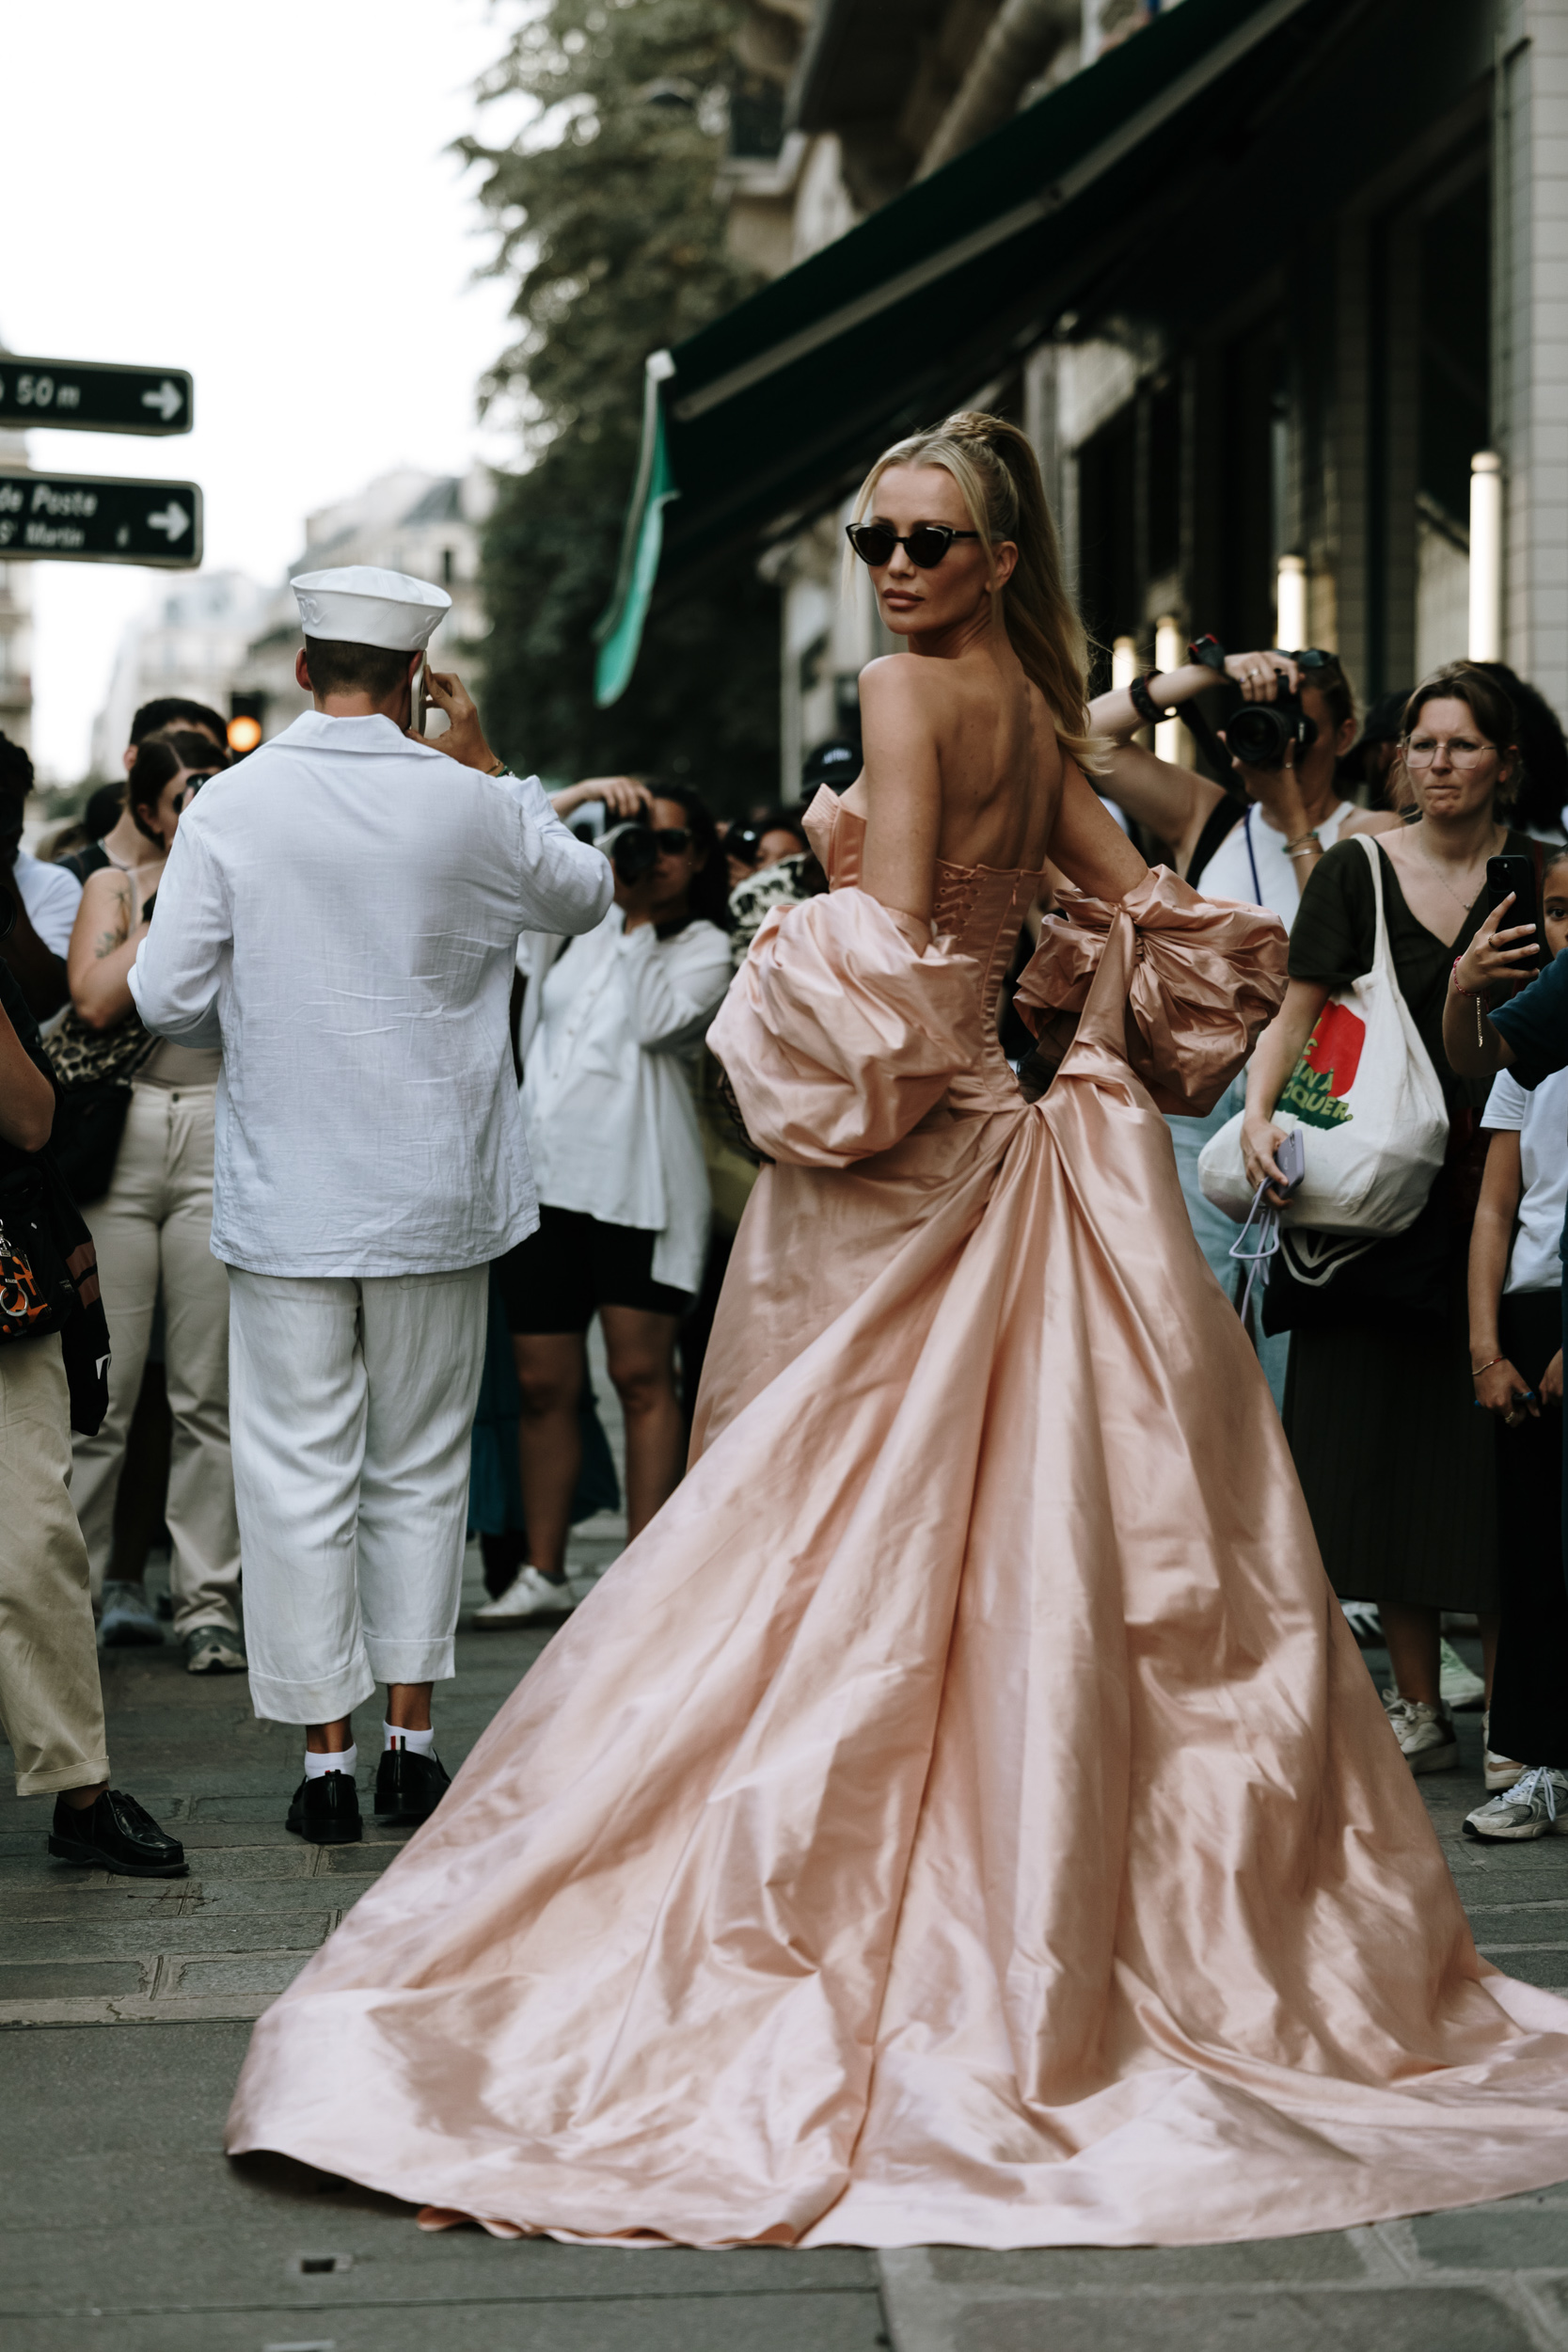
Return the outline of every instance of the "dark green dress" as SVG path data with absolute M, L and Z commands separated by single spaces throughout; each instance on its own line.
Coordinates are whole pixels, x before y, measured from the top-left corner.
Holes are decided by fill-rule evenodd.
M 1490 1419 L 1473 1408 L 1465 1279 L 1473 1211 L 1465 1153 L 1489 1082 L 1462 1080 L 1449 1070 L 1442 1046 L 1442 1016 L 1451 966 L 1486 914 L 1484 890 L 1448 946 L 1411 914 L 1391 860 L 1380 851 L 1386 915 L 1396 978 L 1444 1089 L 1454 1128 L 1451 1153 L 1417 1224 L 1348 1264 L 1321 1291 L 1295 1285 L 1282 1268 L 1270 1281 L 1264 1327 L 1293 1331 L 1283 1419 L 1329 1577 L 1340 1597 L 1420 1603 L 1452 1611 L 1493 1610 L 1497 1599 L 1494 1435 Z M 1330 848 L 1307 881 L 1290 942 L 1290 977 L 1342 987 L 1370 970 L 1376 931 L 1372 875 L 1364 847 L 1354 838 Z M 1510 832 L 1507 850 L 1530 855 L 1530 839 Z

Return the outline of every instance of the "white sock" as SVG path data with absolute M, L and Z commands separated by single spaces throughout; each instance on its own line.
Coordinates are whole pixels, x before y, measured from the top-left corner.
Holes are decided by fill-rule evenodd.
M 356 1770 L 356 1745 L 351 1744 L 345 1751 L 318 1753 L 306 1750 L 305 1773 L 307 1779 L 325 1775 L 335 1771 L 343 1772 L 352 1777 Z
M 433 1727 L 420 1731 L 391 1724 L 383 1720 L 383 1754 L 397 1746 L 405 1747 L 409 1753 L 425 1756 L 432 1754 L 435 1735 Z

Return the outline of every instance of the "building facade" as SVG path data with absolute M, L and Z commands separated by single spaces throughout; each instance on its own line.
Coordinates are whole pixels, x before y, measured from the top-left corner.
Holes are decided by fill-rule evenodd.
M 781 588 L 786 790 L 809 744 L 853 723 L 855 675 L 880 634 L 863 592 L 839 592 L 845 500 L 879 444 L 958 404 L 994 407 L 1026 427 L 1039 453 L 1098 657 L 1096 684 L 1211 629 L 1228 645 L 1313 643 L 1338 650 L 1367 698 L 1467 652 L 1502 656 L 1568 713 L 1568 12 L 1559 0 L 1187 0 L 1157 16 L 1124 0 L 752 1 L 739 51 L 746 100 L 721 183 L 735 247 L 774 281 L 714 332 L 676 350 L 658 389 L 678 500 L 668 507 L 665 578 L 742 524 Z M 777 506 L 721 480 L 726 449 L 757 444 L 765 384 L 780 387 L 774 432 L 800 437 L 775 465 Z M 812 366 L 864 421 L 809 440 Z M 890 382 L 875 386 L 879 333 Z
M 0 732 L 30 752 L 32 745 L 32 645 L 31 564 L 0 564 Z M 27 447 L 24 436 L 0 432 L 0 468 L 17 471 L 27 466 Z

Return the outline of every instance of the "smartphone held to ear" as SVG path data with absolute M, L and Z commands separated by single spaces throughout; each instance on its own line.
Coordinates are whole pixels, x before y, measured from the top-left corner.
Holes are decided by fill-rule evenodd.
M 1531 978 L 1542 967 L 1540 913 L 1536 900 L 1534 862 L 1528 854 L 1510 853 L 1494 856 L 1486 862 L 1487 910 L 1496 910 L 1511 894 L 1513 901 L 1498 928 L 1506 931 L 1527 924 L 1534 927 L 1533 955 L 1520 958 L 1518 968 L 1521 981 Z M 1517 947 L 1528 944 L 1522 941 L 1511 943 Z
M 422 662 L 411 688 L 410 732 L 421 738 L 426 734 L 426 723 L 430 703 L 428 685 L 428 660 Z

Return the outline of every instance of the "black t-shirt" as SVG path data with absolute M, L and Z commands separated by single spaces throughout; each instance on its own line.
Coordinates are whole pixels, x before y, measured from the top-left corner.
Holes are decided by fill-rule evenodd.
M 113 862 L 103 849 L 101 841 L 57 858 L 55 862 L 73 874 L 83 884 L 92 873 L 107 868 Z
M 0 961 L 0 1000 L 23 1045 L 33 1061 L 58 1092 L 55 1073 L 44 1048 L 39 1027 L 21 989 L 8 966 Z M 36 1155 L 25 1152 L 0 1136 L 0 1176 L 36 1164 Z
M 1375 946 L 1375 904 L 1372 873 L 1362 838 L 1353 836 L 1329 848 L 1308 877 L 1290 937 L 1289 977 L 1341 988 L 1371 970 Z M 1385 913 L 1396 979 L 1443 1088 L 1449 1110 L 1483 1105 L 1491 1082 L 1464 1080 L 1450 1071 L 1442 1043 L 1443 1010 L 1453 961 L 1467 946 L 1487 913 L 1485 886 L 1472 904 L 1453 942 L 1445 944 L 1409 911 L 1393 861 L 1380 849 Z M 1510 832 L 1504 846 L 1508 853 L 1530 856 L 1534 846 L 1528 836 Z

